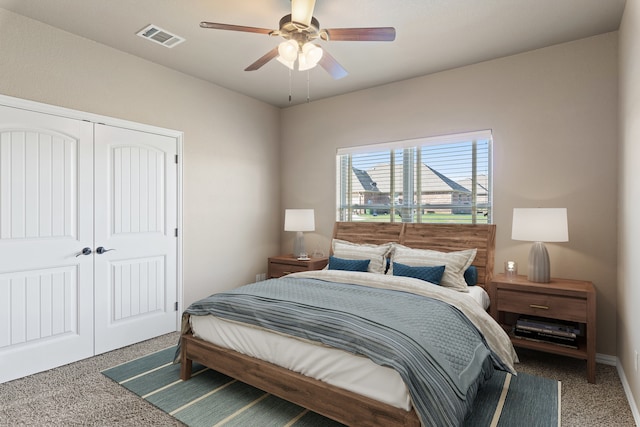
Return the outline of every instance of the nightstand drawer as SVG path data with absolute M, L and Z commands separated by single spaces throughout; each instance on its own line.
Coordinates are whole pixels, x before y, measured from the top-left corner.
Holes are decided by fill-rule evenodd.
M 269 267 L 269 275 L 274 278 L 284 276 L 295 272 L 299 272 L 308 271 L 308 267 L 304 266 L 290 265 L 287 264 L 271 263 Z
M 502 289 L 498 289 L 497 294 L 497 310 L 502 311 L 533 315 L 583 323 L 587 322 L 587 303 L 586 299 L 568 297 L 539 293 L 532 293 Z
M 293 273 L 324 269 L 328 262 L 328 257 L 322 257 L 312 258 L 308 260 L 297 260 L 291 255 L 280 255 L 280 256 L 269 257 L 268 268 L 268 278 L 278 278 Z

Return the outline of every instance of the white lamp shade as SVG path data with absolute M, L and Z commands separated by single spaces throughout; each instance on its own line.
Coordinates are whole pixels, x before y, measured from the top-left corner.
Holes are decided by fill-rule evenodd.
M 315 218 L 313 209 L 285 209 L 285 218 L 284 231 L 315 231 Z
M 568 242 L 567 208 L 514 208 L 513 212 L 512 235 L 513 240 L 540 242 Z

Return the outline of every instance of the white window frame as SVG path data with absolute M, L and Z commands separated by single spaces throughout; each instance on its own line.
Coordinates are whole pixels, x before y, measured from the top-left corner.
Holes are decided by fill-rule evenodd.
M 493 200 L 492 195 L 493 191 L 492 150 L 493 139 L 491 130 L 477 131 L 343 148 L 337 149 L 336 162 L 336 220 L 341 221 L 359 221 L 364 219 L 357 213 L 379 211 L 391 214 L 388 220 L 366 219 L 370 221 L 405 222 L 492 223 Z M 455 160 L 451 164 L 459 165 L 470 175 L 466 178 L 464 187 L 428 165 L 430 159 L 422 159 L 422 153 L 429 149 L 444 147 L 454 147 L 454 143 L 471 151 L 459 160 Z M 423 173 L 435 174 L 451 185 L 452 190 L 444 193 L 442 199 L 450 198 L 449 202 L 424 202 L 428 191 L 422 192 Z M 354 169 L 353 159 L 364 156 L 388 158 L 387 165 L 380 165 L 379 171 Z M 373 176 L 374 172 L 382 174 L 383 185 L 379 190 Z M 446 220 L 427 213 L 450 212 Z M 368 177 L 373 191 L 368 191 L 363 181 Z M 397 197 L 405 194 L 414 194 L 410 199 Z M 478 188 L 482 189 L 482 194 L 478 193 Z M 468 212 L 466 215 L 454 215 Z

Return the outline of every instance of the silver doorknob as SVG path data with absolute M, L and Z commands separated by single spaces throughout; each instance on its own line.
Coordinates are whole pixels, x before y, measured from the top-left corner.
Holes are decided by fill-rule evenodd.
M 83 248 L 80 252 L 75 255 L 77 257 L 81 255 L 90 255 L 92 252 L 91 248 L 87 247 Z
M 101 246 L 96 249 L 97 254 L 102 254 L 109 251 L 113 251 L 116 249 L 107 249 Z

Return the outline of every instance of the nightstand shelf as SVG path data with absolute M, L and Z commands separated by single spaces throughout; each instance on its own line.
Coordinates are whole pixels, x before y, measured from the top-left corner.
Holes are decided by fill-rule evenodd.
M 577 342 L 577 349 L 551 343 L 547 343 L 529 340 L 524 338 L 520 338 L 514 335 L 511 330 L 507 331 L 507 332 L 516 347 L 526 348 L 535 350 L 548 352 L 575 358 L 587 360 L 587 346 L 584 338 L 580 337 Z M 512 327 L 508 328 L 512 329 Z
M 490 313 L 503 327 L 509 334 L 514 346 L 582 359 L 587 361 L 587 378 L 590 383 L 595 383 L 596 318 L 596 293 L 592 282 L 563 279 L 552 279 L 550 283 L 537 283 L 528 281 L 525 276 L 519 276 L 514 279 L 508 279 L 502 274 L 498 274 L 493 280 L 489 288 L 491 302 Z M 529 315 L 543 317 L 552 320 L 569 321 L 584 324 L 585 335 L 578 337 L 577 344 L 578 349 L 552 343 L 535 341 L 517 337 L 512 334 L 514 319 L 519 315 Z
M 284 276 L 296 272 L 319 270 L 324 268 L 328 263 L 328 258 L 326 257 L 311 258 L 306 261 L 298 260 L 290 254 L 286 255 L 282 255 L 268 258 L 268 278 L 275 278 Z

